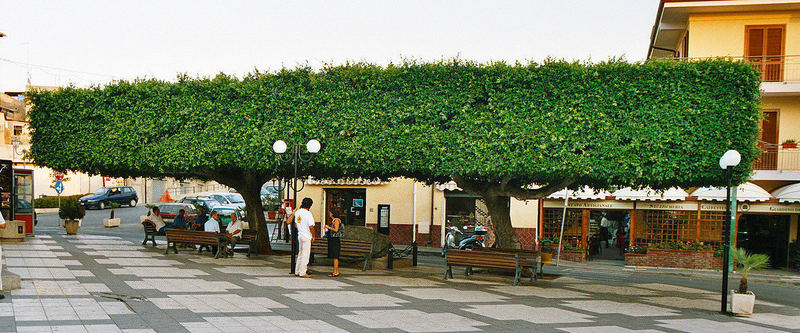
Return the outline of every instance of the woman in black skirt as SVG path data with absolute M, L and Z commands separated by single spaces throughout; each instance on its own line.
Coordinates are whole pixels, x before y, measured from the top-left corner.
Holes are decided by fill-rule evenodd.
M 329 211 L 328 216 L 330 220 L 330 224 L 326 225 L 325 228 L 328 234 L 328 258 L 332 258 L 333 262 L 333 272 L 328 275 L 330 277 L 336 277 L 340 276 L 339 269 L 340 244 L 340 240 L 343 235 L 343 226 L 339 218 L 335 217 L 331 211 Z

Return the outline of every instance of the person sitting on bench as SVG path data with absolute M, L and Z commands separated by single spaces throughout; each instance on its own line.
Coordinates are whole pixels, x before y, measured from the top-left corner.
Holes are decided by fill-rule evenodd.
M 160 210 L 157 206 L 152 209 L 153 214 L 152 214 L 145 219 L 144 222 L 147 222 L 153 225 L 156 230 L 158 234 L 163 235 L 166 224 L 160 215 Z
M 220 231 L 218 219 L 218 212 L 212 210 L 211 215 L 211 216 L 209 220 L 205 222 L 204 227 L 204 231 L 207 232 L 211 232 L 220 233 Z M 218 250 L 217 246 L 211 246 L 212 252 L 216 253 Z
M 232 256 L 234 251 L 235 246 L 238 240 L 240 240 L 242 235 L 242 222 L 238 220 L 236 213 L 231 213 L 231 221 L 226 228 L 227 240 L 231 247 L 227 250 L 228 254 Z

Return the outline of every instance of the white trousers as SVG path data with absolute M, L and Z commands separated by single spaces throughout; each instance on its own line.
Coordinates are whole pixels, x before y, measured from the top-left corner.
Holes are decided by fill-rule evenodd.
M 295 274 L 301 276 L 306 275 L 307 271 L 307 267 L 309 262 L 310 257 L 311 245 L 311 239 L 300 235 L 298 237 L 298 256 L 295 269 Z

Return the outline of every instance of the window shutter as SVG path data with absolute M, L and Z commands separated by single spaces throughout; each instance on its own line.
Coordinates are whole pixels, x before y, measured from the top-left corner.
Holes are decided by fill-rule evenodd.
M 766 30 L 766 40 L 765 55 L 770 56 L 782 56 L 783 50 L 783 27 L 771 27 Z
M 747 41 L 748 45 L 746 51 L 746 57 L 758 57 L 763 55 L 764 42 L 763 40 L 764 32 L 764 28 L 748 28 L 747 31 Z M 754 60 L 758 59 L 751 59 Z

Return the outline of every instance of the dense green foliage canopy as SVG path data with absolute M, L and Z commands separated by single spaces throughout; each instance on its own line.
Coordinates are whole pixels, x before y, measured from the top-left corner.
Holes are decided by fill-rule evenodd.
M 31 96 L 32 161 L 59 170 L 73 170 L 113 176 L 167 176 L 209 178 L 236 171 L 268 176 L 287 175 L 288 166 L 280 164 L 270 146 L 279 138 L 293 145 L 315 137 L 323 143 L 323 151 L 300 171 L 318 177 L 381 177 L 406 176 L 428 181 L 449 180 L 452 174 L 488 182 L 505 182 L 518 186 L 553 183 L 567 178 L 575 186 L 642 185 L 656 188 L 724 184 L 717 160 L 729 148 L 742 153 L 742 162 L 735 172 L 736 183 L 744 181 L 758 152 L 755 144 L 759 130 L 759 73 L 745 63 L 718 60 L 693 62 L 652 62 L 636 64 L 615 61 L 593 64 L 557 62 L 517 65 L 498 63 L 483 65 L 460 61 L 379 66 L 351 64 L 315 71 L 305 68 L 268 73 L 253 73 L 241 79 L 224 75 L 199 79 L 181 77 L 175 82 L 144 80 L 116 83 L 88 89 L 66 88 L 53 92 L 35 92 Z

